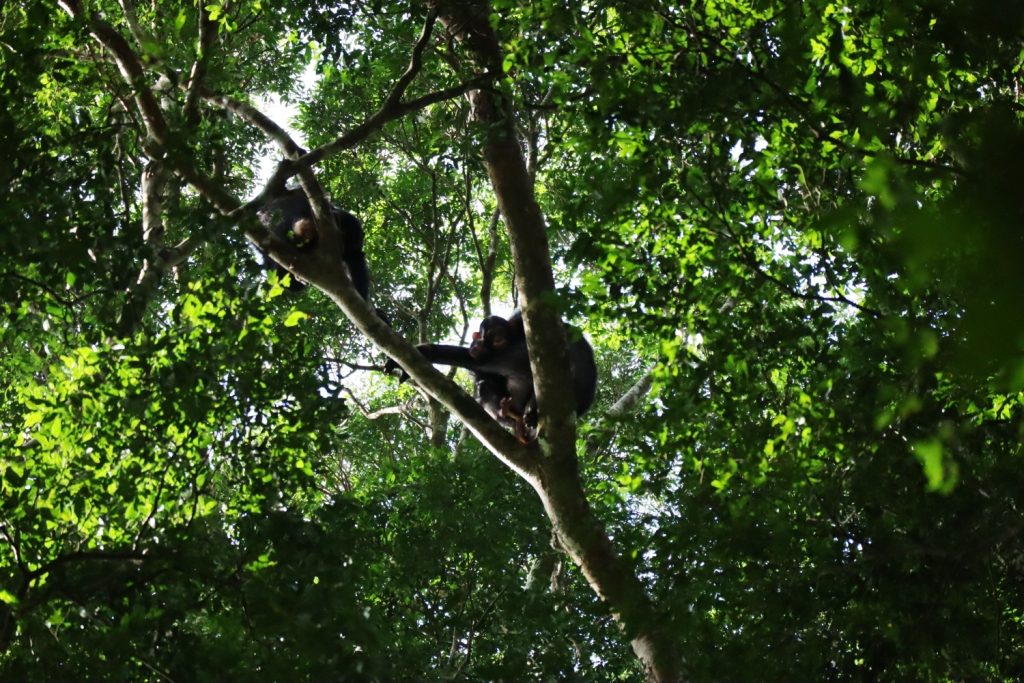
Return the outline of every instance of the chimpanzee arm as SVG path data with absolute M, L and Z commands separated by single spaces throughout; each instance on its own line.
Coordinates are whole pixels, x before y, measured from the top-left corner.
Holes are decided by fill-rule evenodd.
M 459 346 L 436 344 L 421 344 L 416 347 L 430 363 L 464 368 L 475 371 L 479 368 L 480 363 L 471 356 L 468 348 Z
M 433 364 L 437 364 L 465 368 L 476 372 L 479 365 L 479 361 L 471 356 L 468 348 L 459 346 L 436 344 L 421 344 L 416 347 L 426 359 Z M 400 367 L 393 359 L 388 358 L 383 368 L 384 374 L 390 374 Z M 400 382 L 404 382 L 409 376 L 402 370 L 400 377 Z

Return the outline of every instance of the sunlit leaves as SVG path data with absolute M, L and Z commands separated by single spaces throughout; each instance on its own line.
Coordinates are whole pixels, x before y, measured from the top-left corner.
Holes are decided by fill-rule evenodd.
M 309 316 L 304 311 L 294 310 L 288 314 L 283 323 L 285 327 L 293 327 L 301 323 L 301 321 L 307 319 Z

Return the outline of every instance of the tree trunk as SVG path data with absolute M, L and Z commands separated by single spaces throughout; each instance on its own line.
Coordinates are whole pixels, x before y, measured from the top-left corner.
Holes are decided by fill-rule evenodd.
M 566 340 L 558 312 L 545 299 L 554 289 L 545 223 L 535 197 L 533 185 L 515 131 L 513 110 L 508 98 L 486 89 L 469 93 L 474 116 L 487 129 L 482 155 L 509 232 L 516 269 L 516 284 L 522 296 L 528 343 L 540 410 L 543 456 L 534 470 L 524 474 L 540 497 L 562 547 L 579 567 L 597 595 L 608 605 L 652 682 L 667 683 L 682 680 L 681 663 L 674 644 L 632 567 L 615 551 L 602 523 L 595 517 L 587 501 L 578 474 L 574 409 L 568 371 Z M 447 30 L 469 49 L 475 61 L 487 71 L 501 70 L 502 54 L 489 20 L 490 9 L 487 0 L 430 0 Z

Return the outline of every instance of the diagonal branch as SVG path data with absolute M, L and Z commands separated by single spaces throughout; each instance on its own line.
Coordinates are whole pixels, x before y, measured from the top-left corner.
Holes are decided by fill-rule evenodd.
M 283 128 L 255 107 L 247 103 L 229 96 L 216 94 L 200 86 L 198 93 L 201 98 L 230 112 L 257 128 L 274 141 L 286 156 L 293 160 L 301 156 L 304 151 Z
M 653 385 L 654 377 L 654 371 L 653 368 L 645 372 L 606 412 L 606 417 L 612 419 L 622 418 L 633 412 L 639 404 L 642 399 L 649 393 Z
M 144 145 L 148 154 L 156 159 L 165 153 L 175 170 L 221 212 L 226 215 L 231 214 L 239 205 L 238 200 L 198 169 L 192 161 L 172 146 L 172 134 L 153 91 L 145 83 L 145 73 L 141 61 L 121 34 L 108 23 L 94 16 L 88 16 L 80 0 L 58 0 L 59 5 L 72 17 L 84 23 L 95 40 L 110 52 L 125 81 L 132 87 L 136 104 L 142 116 L 150 142 Z
M 652 388 L 654 379 L 654 367 L 644 373 L 614 404 L 606 410 L 604 417 L 598 427 L 587 434 L 585 442 L 586 453 L 588 457 L 594 457 L 602 440 L 606 439 L 614 433 L 616 420 L 620 420 L 633 413 Z
M 142 145 L 154 163 L 151 176 L 143 178 L 146 221 L 146 238 L 151 247 L 157 246 L 163 227 L 159 215 L 163 173 L 161 169 L 164 155 L 177 172 L 194 186 L 222 212 L 238 207 L 238 201 L 196 168 L 194 164 L 170 145 L 172 134 L 154 92 L 145 84 L 146 74 L 140 59 L 123 36 L 108 23 L 97 17 L 88 15 L 80 0 L 59 0 L 59 5 L 73 18 L 83 22 L 95 40 L 111 54 L 123 78 L 132 88 L 134 101 L 142 117 L 148 138 Z M 145 266 L 139 281 L 130 294 L 128 303 L 119 323 L 120 331 L 126 334 L 134 331 L 148 302 L 149 296 L 170 262 L 158 253 L 152 265 Z M 129 0 L 123 0 L 122 5 L 126 18 L 137 40 L 145 40 Z M 180 263 L 201 241 L 194 240 L 179 244 L 169 261 Z
M 369 117 L 361 124 L 333 141 L 307 153 L 297 160 L 298 164 L 312 166 L 342 150 L 350 148 L 368 138 L 370 134 L 381 128 L 386 123 L 434 104 L 451 99 L 482 88 L 501 75 L 497 72 L 487 71 L 457 85 L 427 94 L 406 102 L 386 102 L 379 110 Z
M 398 80 L 385 100 L 383 107 L 395 106 L 399 104 L 405 91 L 418 74 L 422 67 L 422 56 L 431 36 L 438 16 L 437 7 L 431 7 L 428 11 L 422 32 L 413 49 L 408 67 Z
M 141 28 L 135 8 L 132 0 L 118 0 L 131 34 L 140 48 L 144 48 L 149 39 L 145 32 Z

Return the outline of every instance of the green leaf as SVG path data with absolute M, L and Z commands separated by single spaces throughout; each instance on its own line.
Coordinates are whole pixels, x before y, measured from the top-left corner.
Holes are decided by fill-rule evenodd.
M 309 318 L 308 313 L 295 309 L 290 311 L 284 322 L 284 327 L 296 327 L 300 322 Z

